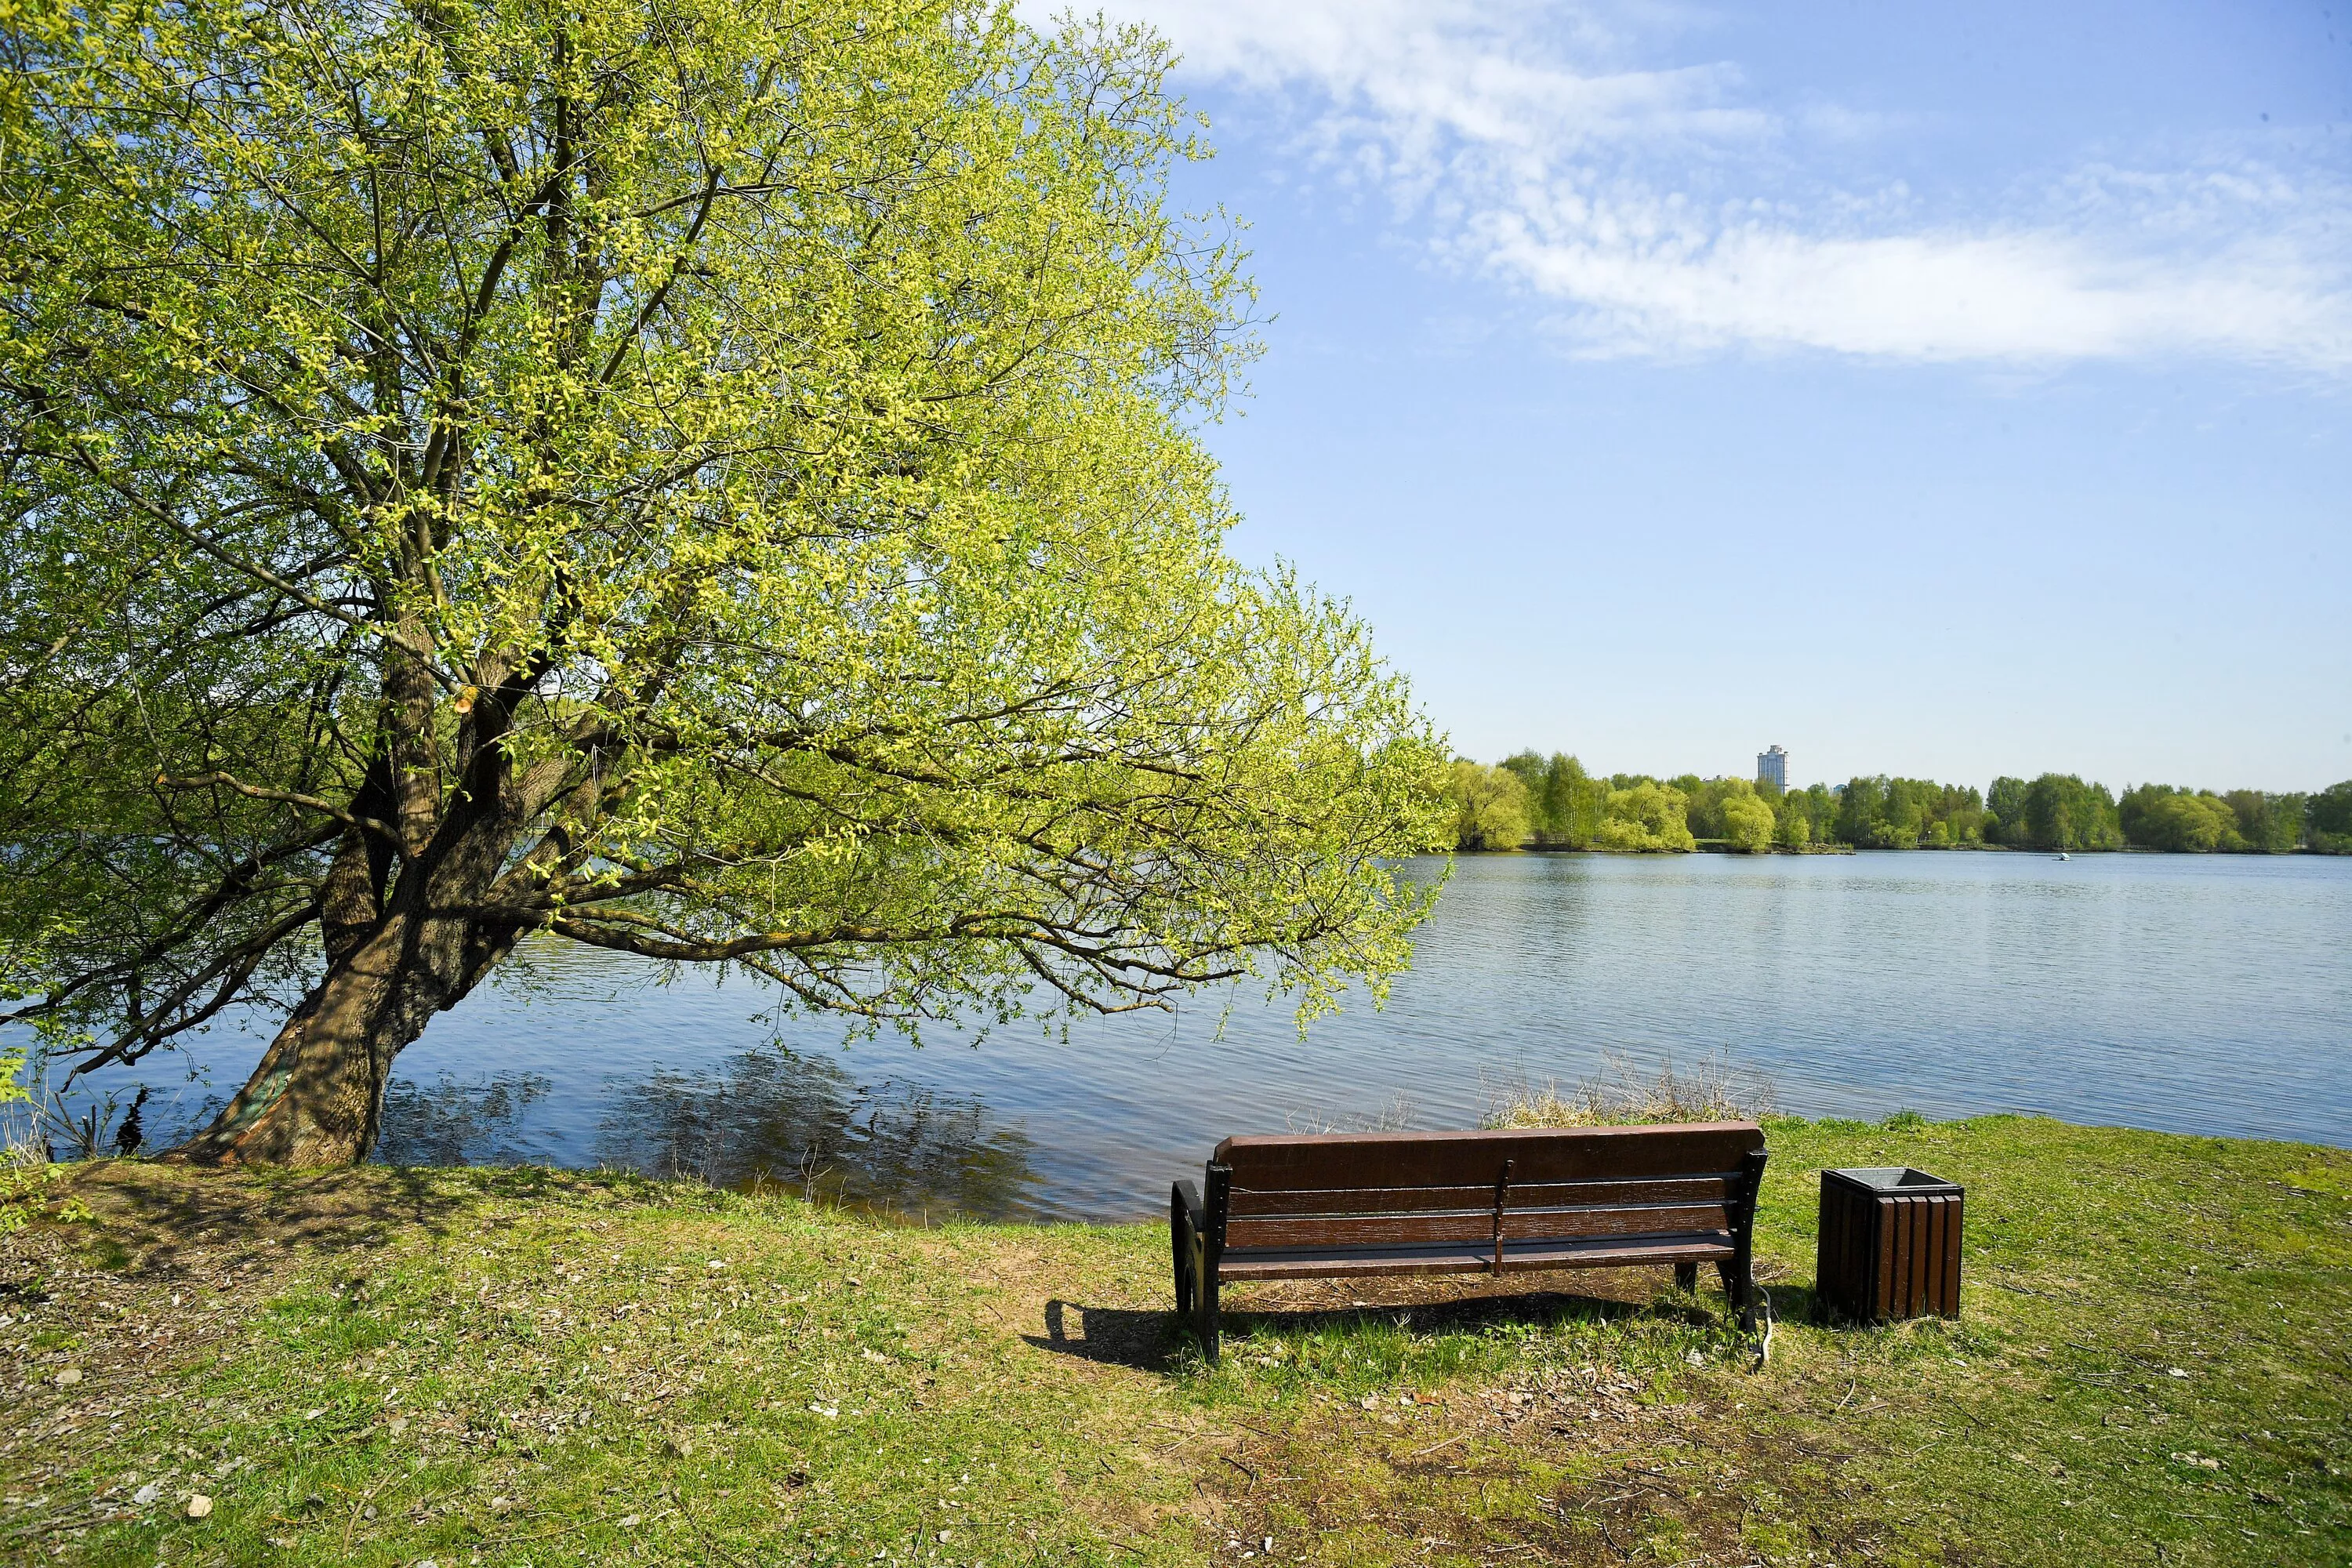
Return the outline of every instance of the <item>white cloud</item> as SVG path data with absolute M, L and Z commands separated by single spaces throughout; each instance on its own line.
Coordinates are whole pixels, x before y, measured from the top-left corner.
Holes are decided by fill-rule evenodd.
M 1809 349 L 1889 360 L 2041 362 L 2193 354 L 2338 372 L 2352 370 L 2352 184 L 2318 172 L 2294 175 L 2242 159 L 2201 168 L 2082 168 L 2046 190 L 2011 191 L 1969 213 L 1933 215 L 1898 181 L 1862 192 L 1806 184 L 1801 153 L 1813 142 L 1867 143 L 1892 121 L 1821 102 L 1783 114 L 1759 106 L 1738 66 L 1716 60 L 1661 67 L 1636 63 L 1672 13 L 1561 9 L 1509 0 L 1123 0 L 1115 10 L 1153 21 L 1186 55 L 1187 71 L 1281 99 L 1301 112 L 1300 150 L 1333 178 L 1374 183 L 1456 264 L 1490 270 L 1557 303 L 1570 342 L 1585 353 L 1678 354 L 1729 348 Z

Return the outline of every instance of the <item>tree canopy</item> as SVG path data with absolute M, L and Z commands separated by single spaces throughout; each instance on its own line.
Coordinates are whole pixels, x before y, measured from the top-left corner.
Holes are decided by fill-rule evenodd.
M 1526 845 L 1530 834 L 1530 796 L 1519 776 L 1507 766 L 1486 767 L 1470 760 L 1457 759 L 1452 765 L 1447 781 L 1447 794 L 1454 807 L 1454 847 L 1462 848 L 1500 851 L 1516 850 Z
M 2312 795 L 2306 806 L 2307 833 L 2312 848 L 2327 853 L 2352 853 L 2352 781 L 2347 779 Z
M 1357 620 L 1288 575 L 1244 573 L 1222 552 L 1230 510 L 1199 437 L 1247 352 L 1249 290 L 1228 232 L 1170 210 L 1167 170 L 1195 151 L 1158 40 L 1142 30 L 1031 30 L 1004 7 L 889 1 L 852 10 L 780 0 L 591 0 L 585 5 L 176 0 L 131 12 L 26 0 L 5 30 L 11 81 L 0 111 L 0 941 L 28 1016 L 123 1059 L 254 1003 L 289 1014 L 259 1069 L 195 1152 L 235 1158 L 351 1159 L 372 1144 L 390 1057 L 533 932 L 665 960 L 734 962 L 770 976 L 797 1004 L 877 1025 L 1033 1005 L 1123 1009 L 1249 972 L 1324 1006 L 1340 984 L 1393 973 L 1430 895 L 1398 880 L 1391 858 L 1444 842 L 1443 754 Z
M 1612 787 L 1606 799 L 1605 815 L 1593 840 L 1597 847 L 1637 851 L 1689 851 L 1696 846 L 1685 818 L 1686 798 L 1681 789 L 1647 780 L 1638 780 L 1622 787 Z

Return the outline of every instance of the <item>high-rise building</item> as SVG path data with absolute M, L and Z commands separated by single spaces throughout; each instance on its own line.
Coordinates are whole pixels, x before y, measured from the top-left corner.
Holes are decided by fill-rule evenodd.
M 1774 790 L 1785 792 L 1787 785 L 1787 767 L 1788 752 L 1777 742 L 1758 756 L 1756 782 L 1760 786 L 1769 785 Z

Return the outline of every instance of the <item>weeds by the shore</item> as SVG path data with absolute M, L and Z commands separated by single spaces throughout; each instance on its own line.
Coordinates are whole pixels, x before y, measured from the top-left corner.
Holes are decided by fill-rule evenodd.
M 1328 1282 L 1232 1292 L 1225 1362 L 1206 1369 L 1169 1317 L 1165 1227 L 898 1226 L 777 1196 L 551 1172 L 358 1170 L 315 1175 L 207 1174 L 122 1162 L 78 1169 L 71 1185 L 96 1217 L 0 1237 L 0 1557 L 31 1563 L 1186 1563 L 1261 1557 L 1338 1563 L 2336 1563 L 2352 1557 L 2351 1156 L 2339 1151 L 2088 1129 L 2017 1118 L 1934 1123 L 1775 1122 L 1758 1239 L 1782 1328 L 1761 1373 L 1712 1290 L 1679 1295 L 1664 1270 L 1493 1281 Z M 1913 1163 L 1969 1184 L 1965 1318 L 1857 1330 L 1808 1321 L 1815 1169 Z
M 1670 1056 L 1654 1070 L 1645 1070 L 1623 1056 L 1605 1056 L 1601 1071 L 1564 1089 L 1557 1079 L 1538 1086 L 1522 1083 L 1509 1086 L 1495 1097 L 1486 1124 L 1497 1128 L 1536 1128 L 1763 1119 L 1774 1113 L 1774 1096 L 1769 1080 L 1735 1071 L 1726 1056 L 1710 1053 L 1688 1067 L 1678 1067 Z

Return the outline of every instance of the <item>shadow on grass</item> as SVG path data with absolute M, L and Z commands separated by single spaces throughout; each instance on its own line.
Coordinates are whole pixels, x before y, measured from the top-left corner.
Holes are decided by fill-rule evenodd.
M 1704 1299 L 1683 1303 L 1626 1301 L 1570 1291 L 1548 1290 L 1395 1302 L 1223 1310 L 1223 1337 L 1228 1343 L 1258 1334 L 1293 1340 L 1376 1322 L 1422 1335 L 1481 1332 L 1507 1325 L 1606 1324 L 1645 1319 L 1708 1326 L 1725 1321 Z M 1165 1375 L 1190 1363 L 1194 1340 L 1172 1309 L 1149 1310 L 1079 1304 L 1055 1299 L 1045 1304 L 1043 1333 L 1022 1336 L 1035 1349 Z M 1810 1311 L 1811 1291 L 1776 1288 L 1776 1300 L 1801 1298 L 1803 1310 Z M 1790 1321 L 1790 1309 L 1782 1308 L 1782 1321 Z
M 121 1160 L 93 1163 L 77 1175 L 74 1189 L 94 1211 L 103 1230 L 96 1240 L 101 1267 L 152 1275 L 226 1269 L 283 1258 L 294 1248 L 326 1255 L 381 1247 L 397 1231 L 442 1238 L 465 1226 L 468 1214 L 485 1202 L 597 1194 L 636 1184 L 633 1177 L 522 1166 L 455 1173 L 422 1167 L 357 1166 L 310 1172 L 192 1171 L 189 1167 Z

